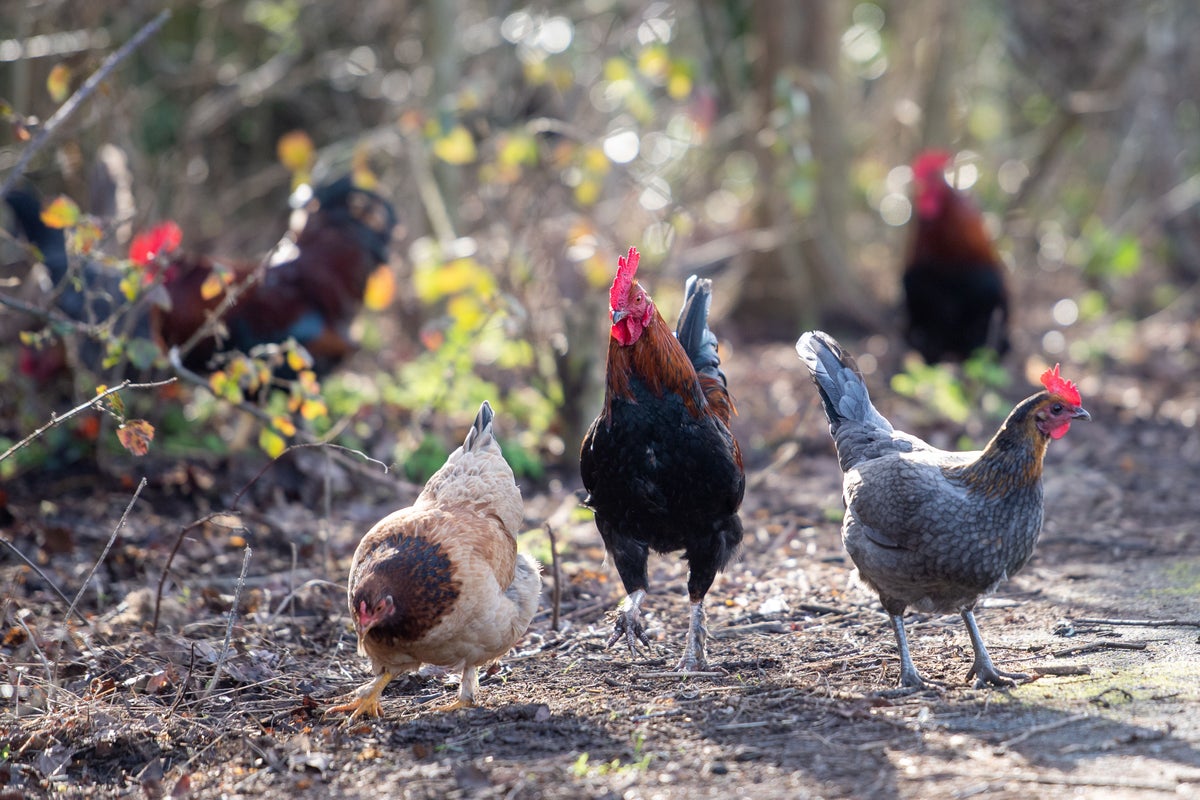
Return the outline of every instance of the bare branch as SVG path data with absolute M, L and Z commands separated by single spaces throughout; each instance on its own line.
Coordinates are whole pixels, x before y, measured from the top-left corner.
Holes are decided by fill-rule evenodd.
M 241 594 L 245 583 L 245 579 L 252 550 L 248 544 L 244 549 L 244 556 L 240 574 L 235 589 L 232 607 L 230 611 L 224 643 L 216 664 L 213 675 L 201 696 L 201 700 L 207 698 L 214 689 L 219 680 L 228 654 L 235 621 L 237 617 Z
M 73 605 L 64 593 L 45 573 L 39 566 L 17 549 L 15 545 L 3 537 L 0 537 L 0 543 L 5 546 L 35 572 L 63 602 L 69 609 Z M 91 622 L 81 612 L 76 609 L 75 614 L 85 625 L 91 626 Z
M 54 415 L 49 422 L 40 427 L 0 455 L 0 462 L 26 446 L 52 428 L 61 424 L 72 417 L 90 408 L 97 407 L 107 398 L 126 389 L 150 389 L 162 387 L 175 382 L 176 378 L 170 378 L 162 381 L 147 383 L 136 383 L 126 380 L 116 386 L 107 389 L 88 401 L 70 410 L 62 415 Z
M 6 195 L 25 172 L 33 158 L 47 143 L 60 126 L 91 96 L 116 68 L 150 37 L 159 31 L 171 16 L 170 9 L 164 9 L 158 16 L 144 26 L 123 46 L 108 56 L 100 66 L 71 97 L 67 99 L 47 121 L 38 134 L 22 154 L 21 158 L 0 187 L 0 196 Z
M 120 532 L 124 527 L 128 517 L 141 492 L 147 484 L 147 479 L 143 477 L 134 492 L 125 510 L 113 531 L 101 554 L 84 579 L 67 612 L 68 619 L 74 611 L 100 565 L 106 558 L 112 546 Z

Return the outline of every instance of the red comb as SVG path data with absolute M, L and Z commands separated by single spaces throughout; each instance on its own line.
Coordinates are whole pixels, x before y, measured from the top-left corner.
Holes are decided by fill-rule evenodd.
M 912 163 L 911 168 L 915 179 L 919 181 L 927 181 L 931 178 L 942 173 L 952 160 L 951 154 L 945 150 L 934 149 L 924 151 L 915 157 Z
M 1053 369 L 1048 369 L 1041 375 L 1041 383 L 1050 393 L 1058 396 L 1074 405 L 1078 406 L 1082 401 L 1078 390 L 1074 383 L 1061 377 L 1059 373 L 1059 364 L 1056 363 Z
M 638 251 L 634 247 L 630 247 L 627 256 L 619 257 L 618 262 L 618 270 L 610 291 L 610 309 L 617 309 L 624 304 L 636 273 L 640 258 Z

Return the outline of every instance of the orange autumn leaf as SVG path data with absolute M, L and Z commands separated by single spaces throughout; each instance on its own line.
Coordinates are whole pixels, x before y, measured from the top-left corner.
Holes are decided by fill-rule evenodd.
M 225 283 L 221 276 L 217 271 L 213 271 L 204 280 L 200 288 L 200 293 L 203 300 L 211 300 L 219 296 L 223 293 L 225 287 Z
M 284 436 L 294 436 L 296 432 L 296 427 L 289 417 L 282 415 L 277 415 L 272 418 L 271 423 L 275 430 Z
M 385 309 L 390 305 L 396 294 L 396 280 L 393 272 L 387 265 L 383 265 L 374 271 L 369 277 L 364 293 L 364 306 L 368 309 L 374 311 L 380 311 Z
M 291 172 L 307 172 L 311 167 L 315 153 L 315 146 L 310 136 L 304 130 L 295 130 L 281 136 L 277 143 L 277 156 L 282 165 Z
M 118 427 L 117 434 L 119 440 L 123 447 L 135 456 L 145 456 L 155 435 L 155 429 L 148 421 L 138 419 L 127 421 Z
M 41 214 L 42 222 L 49 227 L 59 229 L 73 227 L 80 219 L 80 210 L 76 203 L 68 197 L 59 195 Z

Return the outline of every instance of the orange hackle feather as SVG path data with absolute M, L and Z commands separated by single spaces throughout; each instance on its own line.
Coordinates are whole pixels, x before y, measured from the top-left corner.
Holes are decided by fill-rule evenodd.
M 696 418 L 708 410 L 699 378 L 687 354 L 656 308 L 650 321 L 638 340 L 630 345 L 622 345 L 614 338 L 610 338 L 606 379 L 605 416 L 611 416 L 611 399 L 618 397 L 635 402 L 631 377 L 636 374 L 656 397 L 662 397 L 667 391 L 679 395 L 691 414 Z M 633 291 L 636 282 L 628 290 Z
M 956 271 L 964 265 L 994 265 L 999 269 L 1000 262 L 979 211 L 971 200 L 946 182 L 943 169 L 950 161 L 950 155 L 942 151 L 925 151 L 914 159 L 912 169 L 918 189 L 914 202 L 918 210 L 918 222 L 910 241 L 909 264 L 918 263 L 930 264 L 949 271 Z
M 1062 378 L 1059 372 L 1060 366 L 1057 362 L 1052 369 L 1047 369 L 1041 376 L 1040 380 L 1042 384 L 1050 393 L 1058 396 L 1076 406 L 1081 405 L 1081 396 L 1075 384 L 1067 379 Z

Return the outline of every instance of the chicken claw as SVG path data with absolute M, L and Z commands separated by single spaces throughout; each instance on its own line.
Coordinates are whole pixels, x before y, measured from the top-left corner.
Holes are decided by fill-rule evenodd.
M 636 612 L 627 610 L 618 611 L 613 632 L 606 642 L 606 648 L 610 647 L 623 635 L 633 656 L 639 654 L 638 642 L 648 647 L 650 643 L 646 635 L 645 630 Z
M 393 677 L 390 673 L 385 671 L 369 683 L 359 688 L 348 702 L 337 705 L 327 709 L 325 713 L 339 713 L 350 712 L 346 725 L 361 717 L 381 717 L 382 711 L 379 698 L 383 690 Z
M 623 634 L 632 655 L 638 655 L 640 651 L 637 645 L 639 641 L 649 648 L 650 643 L 645 633 L 645 629 L 640 620 L 640 605 L 645 595 L 645 590 L 639 589 L 627 596 L 618 609 L 613 632 L 606 642 L 605 647 L 611 647 Z
M 991 686 L 1005 687 L 1016 686 L 1016 680 L 1028 678 L 1027 674 L 1003 672 L 995 667 L 983 642 L 973 612 L 969 610 L 964 610 L 961 615 L 968 628 L 968 632 L 975 656 L 972 666 L 967 675 L 967 680 L 975 679 L 974 688 L 979 689 Z

